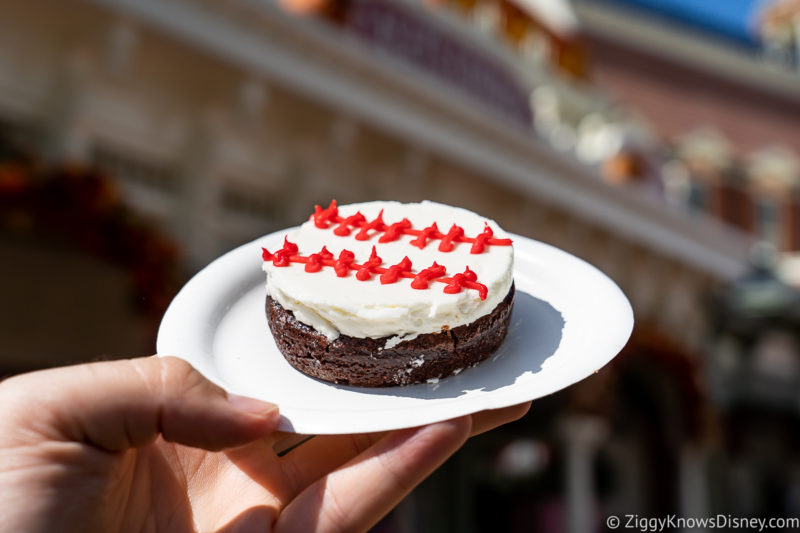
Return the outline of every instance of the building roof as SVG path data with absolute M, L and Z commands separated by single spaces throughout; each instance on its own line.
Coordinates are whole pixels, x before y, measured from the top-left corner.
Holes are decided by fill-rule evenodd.
M 734 41 L 744 45 L 753 46 L 757 44 L 756 26 L 762 9 L 774 0 L 613 0 L 606 1 L 636 8 L 690 26 L 703 32 Z

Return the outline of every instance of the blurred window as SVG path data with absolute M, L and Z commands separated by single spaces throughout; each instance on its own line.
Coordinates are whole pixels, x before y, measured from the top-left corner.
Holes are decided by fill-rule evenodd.
M 178 188 L 178 180 L 176 174 L 169 164 L 146 159 L 142 157 L 120 149 L 103 145 L 97 145 L 92 152 L 92 163 L 97 167 L 123 182 L 144 186 L 148 188 L 166 192 L 175 192 Z
M 762 375 L 781 380 L 796 380 L 800 375 L 800 364 L 798 347 L 796 337 L 788 332 L 780 331 L 769 331 L 761 337 L 754 348 L 754 367 Z
M 760 14 L 756 30 L 761 42 L 763 56 L 770 63 L 788 68 L 800 68 L 800 3 L 795 0 L 777 0 L 767 4 L 764 10 Z
M 473 11 L 473 15 L 476 26 L 482 31 L 486 33 L 492 33 L 496 31 L 500 22 L 500 8 L 495 2 L 480 2 Z
M 719 216 L 725 222 L 746 232 L 753 233 L 756 225 L 753 201 L 752 196 L 748 189 L 738 183 L 731 180 L 727 180 L 720 185 L 720 195 Z
M 687 202 L 689 211 L 694 214 L 704 213 L 707 212 L 709 203 L 708 194 L 708 188 L 706 184 L 696 181 L 692 181 L 689 186 Z
M 425 18 L 404 6 L 404 2 L 393 2 L 386 0 L 350 0 L 342 22 L 344 29 L 362 39 L 370 48 L 390 54 L 423 71 L 454 89 L 476 99 L 489 108 L 512 121 L 527 127 L 531 125 L 532 119 L 527 95 L 517 79 L 504 65 L 440 26 L 433 18 Z M 496 26 L 499 21 L 498 6 L 491 2 L 482 2 L 475 5 L 474 16 L 481 20 L 478 25 Z
M 524 58 L 536 64 L 544 64 L 548 59 L 551 53 L 551 47 L 549 38 L 544 32 L 534 29 L 530 29 L 522 39 L 520 48 Z
M 222 188 L 221 202 L 222 208 L 231 214 L 268 220 L 274 218 L 276 210 L 275 208 L 274 195 L 266 192 L 257 190 L 236 184 L 227 184 Z
M 800 251 L 800 199 L 795 195 L 789 209 L 789 221 L 787 225 L 788 231 L 788 250 L 794 252 Z
M 683 162 L 677 159 L 673 159 L 663 164 L 661 173 L 665 189 L 665 195 L 667 202 L 671 205 L 682 208 L 688 204 L 688 200 L 690 185 L 690 179 L 688 170 Z
M 15 120 L 10 120 L 0 117 L 0 143 L 5 150 L 9 149 L 20 150 L 26 153 L 34 153 L 38 152 L 42 144 L 42 136 L 40 131 L 33 125 Z M 6 154 L 0 154 L 1 157 Z
M 776 201 L 771 198 L 759 198 L 756 202 L 757 231 L 760 238 L 777 246 L 780 244 L 780 209 Z

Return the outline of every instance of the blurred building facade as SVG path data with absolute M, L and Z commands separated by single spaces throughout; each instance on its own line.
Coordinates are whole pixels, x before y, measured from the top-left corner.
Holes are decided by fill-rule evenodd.
M 428 199 L 464 206 L 494 218 L 506 229 L 553 244 L 592 262 L 615 280 L 632 300 L 637 323 L 631 344 L 611 366 L 578 386 L 537 402 L 532 415 L 518 424 L 476 440 L 408 499 L 382 527 L 395 531 L 563 530 L 590 531 L 609 513 L 705 515 L 747 504 L 755 514 L 766 509 L 758 497 L 745 494 L 756 468 L 727 453 L 722 419 L 708 385 L 705 352 L 716 323 L 706 304 L 716 288 L 744 274 L 754 228 L 735 218 L 748 215 L 674 209 L 669 199 L 681 197 L 687 206 L 729 193 L 713 167 L 725 141 L 708 134 L 675 147 L 661 141 L 655 127 L 592 85 L 592 34 L 586 37 L 581 12 L 567 2 L 360 0 L 323 2 L 315 17 L 292 17 L 268 0 L 83 0 L 71 3 L 18 0 L 0 5 L 0 122 L 6 139 L 40 156 L 37 165 L 64 165 L 102 175 L 124 205 L 180 249 L 188 273 L 237 244 L 305 219 L 312 205 L 384 198 L 405 201 Z M 2 366 L 16 371 L 62 361 L 58 335 L 49 343 L 27 344 L 22 337 L 4 347 Z M 6 223 L 8 248 L 21 258 L 4 266 L 14 274 L 32 263 L 66 260 L 46 253 L 47 245 L 20 245 L 22 230 Z M 67 282 L 88 296 L 113 293 L 87 283 L 99 275 L 94 267 L 75 266 Z M 137 319 L 75 312 L 69 317 L 73 324 Z M 769 157 L 764 173 L 779 184 L 786 182 L 786 164 Z M 775 483 L 783 497 L 799 481 L 788 475 Z M 765 227 L 764 231 L 791 244 L 798 237 Z M 72 359 L 80 348 L 99 349 L 75 338 Z M 715 183 L 679 181 L 687 173 Z M 141 355 L 142 334 L 127 355 Z M 91 327 L 71 331 L 91 335 Z
M 798 4 L 790 2 L 750 3 L 753 7 L 737 13 L 739 32 L 721 30 L 688 17 L 695 25 L 667 24 L 640 6 L 659 4 L 643 0 L 618 0 L 575 4 L 587 40 L 592 45 L 592 77 L 616 98 L 634 106 L 669 149 L 662 157 L 663 177 L 671 204 L 686 206 L 690 212 L 705 212 L 788 253 L 800 251 L 800 205 L 797 200 L 800 189 L 800 133 L 795 125 L 800 112 L 800 74 L 791 64 L 772 62 L 764 52 L 763 34 L 770 25 L 791 25 Z M 695 4 L 697 11 L 707 9 Z
M 669 148 L 661 162 L 667 201 L 690 214 L 708 214 L 758 239 L 750 272 L 743 279 L 720 290 L 716 297 L 712 332 L 704 357 L 708 388 L 718 423 L 719 439 L 728 463 L 723 470 L 727 488 L 715 491 L 719 498 L 737 502 L 736 509 L 767 515 L 797 512 L 797 460 L 793 432 L 800 420 L 796 390 L 799 383 L 798 282 L 797 268 L 800 194 L 800 138 L 795 122 L 800 114 L 799 76 L 794 58 L 798 4 L 794 2 L 742 2 L 750 8 L 728 9 L 736 23 L 722 29 L 696 14 L 712 5 L 725 7 L 725 3 L 694 4 L 695 15 L 666 13 L 663 3 L 656 14 L 656 2 L 619 0 L 607 2 L 578 2 L 577 9 L 587 39 L 592 43 L 594 78 L 618 98 L 634 104 Z M 664 15 L 681 19 L 664 25 Z

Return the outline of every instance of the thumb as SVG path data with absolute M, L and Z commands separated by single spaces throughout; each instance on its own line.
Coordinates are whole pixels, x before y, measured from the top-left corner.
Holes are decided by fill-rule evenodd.
M 86 364 L 40 371 L 13 377 L 0 384 L 0 402 L 6 412 L 0 430 L 3 440 L 14 434 L 28 440 L 62 440 L 86 443 L 108 451 L 119 451 L 149 443 L 160 435 L 169 441 L 210 450 L 217 450 L 242 445 L 270 434 L 276 427 L 279 416 L 277 406 L 252 399 L 227 395 L 224 390 L 210 382 L 186 362 L 172 357 L 150 357 L 134 359 Z

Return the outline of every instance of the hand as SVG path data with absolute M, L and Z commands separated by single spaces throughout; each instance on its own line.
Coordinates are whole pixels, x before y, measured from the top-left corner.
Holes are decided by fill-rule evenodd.
M 0 532 L 245 531 L 356 531 L 368 529 L 465 442 L 468 436 L 521 417 L 530 404 L 485 412 L 427 426 L 378 434 L 318 436 L 279 458 L 272 448 L 279 416 L 277 406 L 245 398 L 229 396 L 180 359 L 152 357 L 122 361 L 95 363 L 36 372 L 13 377 L 0 384 L 0 405 L 4 406 L 0 429 Z

